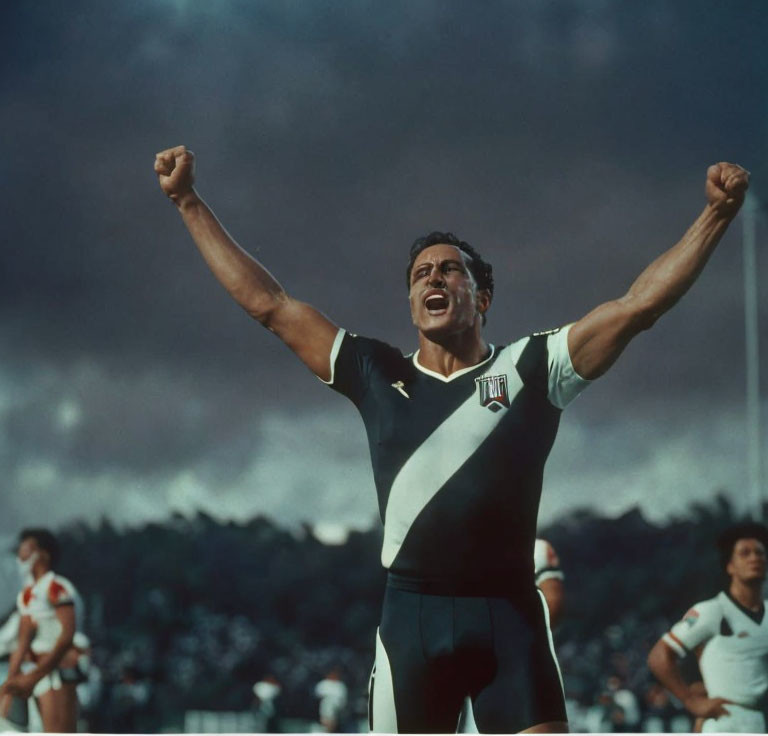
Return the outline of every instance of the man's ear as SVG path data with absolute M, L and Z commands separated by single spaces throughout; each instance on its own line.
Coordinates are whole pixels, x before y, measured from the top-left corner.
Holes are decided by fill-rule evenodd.
M 490 292 L 486 289 L 478 289 L 476 295 L 476 308 L 481 314 L 485 314 L 491 306 L 492 296 Z

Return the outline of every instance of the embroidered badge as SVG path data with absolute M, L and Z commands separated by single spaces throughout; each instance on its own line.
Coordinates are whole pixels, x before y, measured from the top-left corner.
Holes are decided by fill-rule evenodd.
M 694 609 L 690 609 L 683 618 L 683 622 L 689 626 L 693 626 L 697 621 L 699 617 L 699 613 Z
M 474 379 L 479 389 L 479 398 L 481 406 L 489 408 L 492 412 L 497 412 L 503 408 L 509 408 L 510 404 L 509 399 L 507 377 L 505 374 L 493 376 L 484 376 Z

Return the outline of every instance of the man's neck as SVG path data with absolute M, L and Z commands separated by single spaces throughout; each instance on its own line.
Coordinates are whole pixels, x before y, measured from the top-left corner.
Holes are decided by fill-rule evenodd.
M 489 346 L 478 331 L 468 330 L 436 342 L 419 331 L 419 348 L 418 363 L 422 367 L 447 377 L 460 370 L 476 365 L 481 362 L 488 356 Z
M 36 582 L 50 571 L 50 568 L 42 565 L 35 565 L 32 571 L 32 575 L 35 581 Z
M 730 596 L 744 607 L 752 611 L 759 611 L 763 605 L 763 581 L 759 580 L 752 583 L 748 583 L 737 580 L 732 580 L 729 590 Z

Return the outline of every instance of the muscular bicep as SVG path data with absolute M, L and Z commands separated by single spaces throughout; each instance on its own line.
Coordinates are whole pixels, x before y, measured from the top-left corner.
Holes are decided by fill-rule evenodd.
M 625 295 L 625 297 L 602 304 L 572 325 L 568 335 L 568 348 L 574 368 L 579 375 L 586 379 L 594 379 L 605 373 L 617 359 L 634 336 L 650 325 L 645 317 L 646 313 L 634 298 Z
M 679 667 L 679 655 L 661 638 L 656 643 L 650 651 L 647 660 L 649 668 L 654 675 L 664 684 L 670 673 L 678 673 Z
M 339 328 L 323 314 L 310 305 L 287 296 L 281 299 L 279 306 L 272 311 L 265 326 L 282 340 L 313 373 L 326 382 L 331 379 L 331 353 Z

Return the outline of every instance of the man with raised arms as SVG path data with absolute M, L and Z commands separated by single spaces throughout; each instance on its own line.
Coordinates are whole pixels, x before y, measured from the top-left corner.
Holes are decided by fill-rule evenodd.
M 162 189 L 171 198 L 212 272 L 244 310 L 285 342 L 317 377 L 355 402 L 366 427 L 384 532 L 382 561 L 389 573 L 379 631 L 370 711 L 372 730 L 396 732 L 454 732 L 465 695 L 472 698 L 476 722 L 482 732 L 567 731 L 563 695 L 546 625 L 544 605 L 534 584 L 533 550 L 544 463 L 552 445 L 562 410 L 585 386 L 609 368 L 634 336 L 651 325 L 690 288 L 742 203 L 748 184 L 748 172 L 727 162 L 709 167 L 706 180 L 707 206 L 679 242 L 647 267 L 624 296 L 601 305 L 574 324 L 497 347 L 486 342 L 482 329 L 495 289 L 491 266 L 470 246 L 449 233 L 435 232 L 413 243 L 406 272 L 412 320 L 417 330 L 418 350 L 407 356 L 385 343 L 348 333 L 311 306 L 288 295 L 272 275 L 232 239 L 194 189 L 193 154 L 182 146 L 159 152 L 154 166 Z
M 702 732 L 733 732 L 766 733 L 768 702 L 768 621 L 765 615 L 764 587 L 766 575 L 766 551 L 768 547 L 768 529 L 760 523 L 743 523 L 727 529 L 718 540 L 722 566 L 729 579 L 728 587 L 715 597 L 696 604 L 655 644 L 648 657 L 649 668 L 658 679 L 697 719 L 703 719 Z M 705 693 L 685 682 L 679 668 L 678 660 L 694 650 L 698 655 Z

